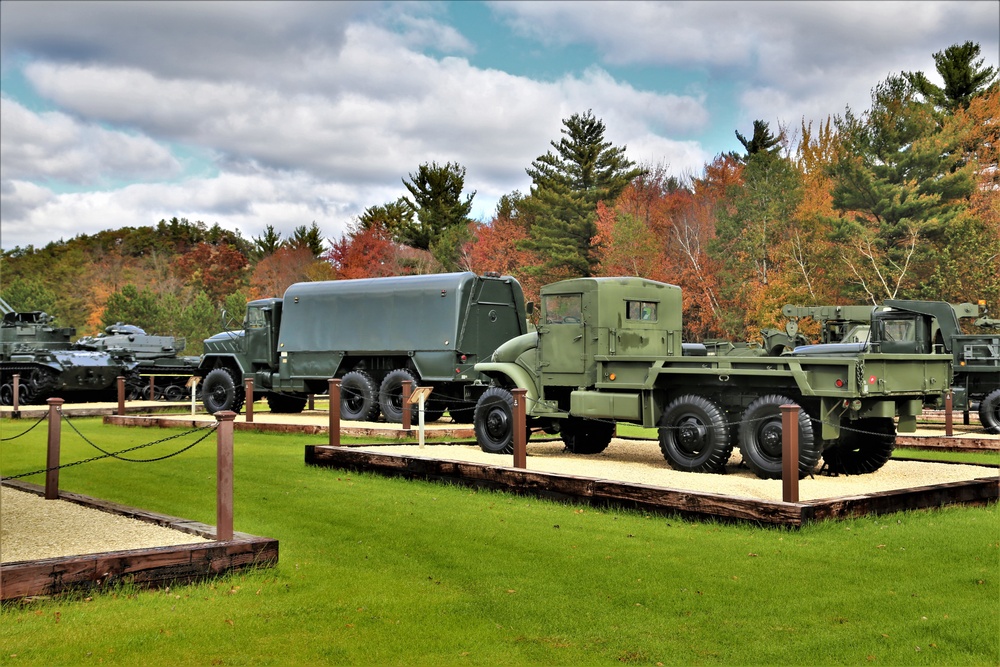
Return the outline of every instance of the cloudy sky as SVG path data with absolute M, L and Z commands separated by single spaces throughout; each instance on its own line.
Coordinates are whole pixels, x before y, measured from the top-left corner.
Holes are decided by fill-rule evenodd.
M 980 43 L 987 64 L 996 66 L 1000 47 L 1000 0 L 928 2 L 824 2 L 802 2 L 84 2 L 0 2 L 0 245 L 6 250 L 124 226 L 145 226 L 176 216 L 238 230 L 250 239 L 270 224 L 287 236 L 295 227 L 316 222 L 326 238 L 337 238 L 362 210 L 407 194 L 402 182 L 424 162 L 457 162 L 466 168 L 466 193 L 475 192 L 473 217 L 488 220 L 500 195 L 531 187 L 525 169 L 559 137 L 563 119 L 589 109 L 606 123 L 608 138 L 639 164 L 663 164 L 676 176 L 697 175 L 716 154 L 741 148 L 734 131 L 750 136 L 754 118 L 790 126 L 868 107 L 871 89 L 891 73 L 922 70 L 937 81 L 932 54 L 968 40 Z

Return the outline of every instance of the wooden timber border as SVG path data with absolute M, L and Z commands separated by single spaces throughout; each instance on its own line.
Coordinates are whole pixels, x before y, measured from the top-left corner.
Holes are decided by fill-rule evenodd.
M 930 508 L 954 504 L 983 505 L 997 501 L 1000 496 L 1000 479 L 996 475 L 972 480 L 828 499 L 790 503 L 675 489 L 603 479 L 534 471 L 486 464 L 363 451 L 355 448 L 308 445 L 305 449 L 305 464 L 371 472 L 414 479 L 439 480 L 473 487 L 486 488 L 598 506 L 618 506 L 702 519 L 712 518 L 791 527 L 798 527 L 810 521 L 892 513 L 897 511 Z
M 275 539 L 235 532 L 230 540 L 106 552 L 0 564 L 0 599 L 5 601 L 40 595 L 55 595 L 68 591 L 104 586 L 114 582 L 128 582 L 151 587 L 194 581 L 248 568 L 274 566 L 278 560 L 279 542 Z M 217 534 L 214 526 L 130 507 L 70 492 L 60 491 L 59 499 L 93 509 L 131 518 L 214 540 Z M 14 480 L 3 480 L 2 485 L 43 496 L 45 487 Z

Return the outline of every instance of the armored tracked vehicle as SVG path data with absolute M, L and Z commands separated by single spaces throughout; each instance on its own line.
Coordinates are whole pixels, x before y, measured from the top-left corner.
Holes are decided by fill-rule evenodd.
M 198 369 L 200 358 L 196 356 L 179 356 L 186 346 L 186 341 L 172 336 L 149 335 L 140 327 L 119 322 L 106 328 L 105 332 L 96 336 L 82 337 L 76 341 L 76 348 L 101 351 L 122 350 L 132 354 L 137 360 L 137 375 L 133 375 L 126 387 L 128 399 L 180 401 L 190 396 L 189 381 Z
M 19 376 L 19 404 L 43 404 L 48 398 L 57 396 L 73 401 L 97 401 L 114 399 L 117 394 L 117 376 L 124 376 L 129 382 L 137 379 L 136 358 L 123 350 L 112 349 L 99 351 L 78 349 L 71 341 L 76 329 L 69 327 L 55 328 L 53 317 L 42 311 L 17 312 L 0 298 L 0 309 L 4 315 L 0 327 L 0 404 L 13 405 L 15 375 Z
M 296 283 L 287 289 L 283 298 L 260 299 L 248 303 L 243 330 L 220 333 L 206 340 L 199 373 L 203 377 L 202 398 L 206 411 L 240 410 L 244 401 L 244 379 L 253 377 L 254 397 L 265 397 L 272 412 L 301 412 L 309 394 L 327 393 L 329 378 L 341 378 L 341 416 L 347 420 L 372 421 L 382 414 L 387 421 L 399 422 L 402 418 L 402 381 L 434 388 L 424 413 L 428 422 L 438 418 L 447 410 L 456 421 L 470 421 L 476 398 L 485 389 L 484 376 L 474 369 L 475 363 L 488 358 L 499 345 L 528 331 L 526 306 L 520 284 L 513 277 L 469 272 L 366 279 Z
M 604 451 L 615 433 L 616 421 L 659 429 L 660 452 L 674 469 L 696 472 L 721 472 L 736 446 L 749 468 L 762 478 L 780 478 L 782 445 L 781 405 L 799 405 L 799 475 L 811 474 L 822 457 L 831 473 L 860 474 L 880 469 L 892 455 L 897 431 L 912 432 L 925 403 L 940 403 L 949 385 L 952 358 L 948 355 L 864 350 L 797 350 L 782 356 L 737 353 L 721 355 L 701 344 L 682 344 L 682 303 L 680 287 L 640 278 L 579 278 L 542 287 L 540 320 L 536 331 L 519 336 L 500 346 L 490 359 L 477 364 L 474 371 L 492 377 L 492 386 L 482 394 L 475 409 L 474 428 L 480 447 L 487 452 L 510 453 L 513 445 L 512 388 L 525 389 L 528 428 L 559 434 L 568 450 L 585 455 Z

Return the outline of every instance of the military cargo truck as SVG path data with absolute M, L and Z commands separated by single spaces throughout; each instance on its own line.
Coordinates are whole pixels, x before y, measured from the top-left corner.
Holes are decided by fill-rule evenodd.
M 784 306 L 782 311 L 785 316 L 795 320 L 808 317 L 820 323 L 820 345 L 850 345 L 876 351 L 924 353 L 942 351 L 952 356 L 954 373 L 952 380 L 953 406 L 967 414 L 977 404 L 981 425 L 990 433 L 1000 433 L 1000 320 L 988 318 L 984 304 L 953 304 L 941 301 L 888 300 L 879 306 Z M 973 324 L 983 330 L 998 329 L 997 333 L 964 334 L 959 320 L 977 318 Z
M 526 389 L 527 428 L 560 434 L 568 450 L 587 455 L 605 450 L 614 434 L 616 421 L 659 429 L 660 450 L 674 469 L 699 472 L 721 472 L 735 446 L 740 448 L 745 463 L 761 478 L 780 478 L 782 442 L 781 405 L 799 405 L 799 475 L 811 474 L 822 456 L 831 472 L 857 474 L 877 470 L 891 457 L 897 430 L 913 432 L 925 401 L 940 401 L 948 387 L 952 359 L 947 355 L 838 350 L 819 354 L 809 350 L 778 357 L 738 354 L 714 355 L 703 345 L 682 343 L 682 304 L 680 287 L 640 278 L 578 278 L 549 285 L 541 289 L 541 311 L 537 330 L 509 341 L 474 369 L 492 378 L 492 386 L 478 399 L 473 423 L 479 445 L 487 452 L 510 453 L 513 441 L 512 388 Z
M 186 346 L 186 339 L 162 335 L 151 335 L 138 326 L 118 322 L 107 327 L 104 332 L 95 336 L 85 336 L 76 341 L 75 346 L 80 349 L 91 350 L 124 350 L 134 355 L 137 361 L 137 373 L 131 377 L 126 389 L 128 399 L 180 401 L 190 396 L 189 380 L 199 366 L 200 360 L 198 356 L 180 356 Z M 143 377 L 152 379 L 152 383 L 144 381 Z
M 0 327 L 0 404 L 12 406 L 14 395 L 14 375 L 19 376 L 18 389 L 18 404 L 44 404 L 48 398 L 57 397 L 75 401 L 97 401 L 114 399 L 117 391 L 117 377 L 122 376 L 128 381 L 136 377 L 136 359 L 124 350 L 117 349 L 97 351 L 80 350 L 71 340 L 77 331 L 72 327 L 56 327 L 53 317 L 42 311 L 17 311 L 0 298 L 0 312 L 4 313 Z
M 373 421 L 381 413 L 389 422 L 402 420 L 402 381 L 434 388 L 424 413 L 427 420 L 438 419 L 447 409 L 456 420 L 470 421 L 476 397 L 486 387 L 474 364 L 488 357 L 502 343 L 528 331 L 526 306 L 520 284 L 513 277 L 468 272 L 443 274 L 299 283 L 288 288 L 283 297 L 249 302 L 243 330 L 221 333 L 206 340 L 199 374 L 203 376 L 202 397 L 207 411 L 240 410 L 244 400 L 243 379 L 253 378 L 254 396 L 264 396 L 273 412 L 301 412 L 309 394 L 327 393 L 329 378 L 341 378 L 341 416 L 347 420 Z

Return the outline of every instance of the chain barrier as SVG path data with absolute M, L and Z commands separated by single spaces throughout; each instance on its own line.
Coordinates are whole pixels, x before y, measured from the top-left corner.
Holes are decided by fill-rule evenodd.
M 18 435 L 0 438 L 0 442 L 4 442 L 14 440 L 23 436 L 28 433 L 36 427 L 42 422 L 46 420 L 48 416 L 47 414 L 43 414 L 38 420 L 24 431 Z
M 102 453 L 101 455 L 53 467 L 15 475 L 3 476 L 2 479 L 17 479 L 34 475 L 46 473 L 53 470 L 60 470 L 108 458 L 114 458 L 123 462 L 140 463 L 146 463 L 162 461 L 179 455 L 189 450 L 207 438 L 216 430 L 218 423 L 203 426 L 153 441 L 114 452 L 110 452 L 93 443 L 76 428 L 69 419 L 62 414 L 62 409 L 57 409 L 60 413 L 62 420 L 88 444 Z M 136 459 L 119 456 L 122 454 L 159 444 L 195 433 L 202 430 L 206 432 L 195 441 L 175 452 L 163 456 L 146 459 Z

